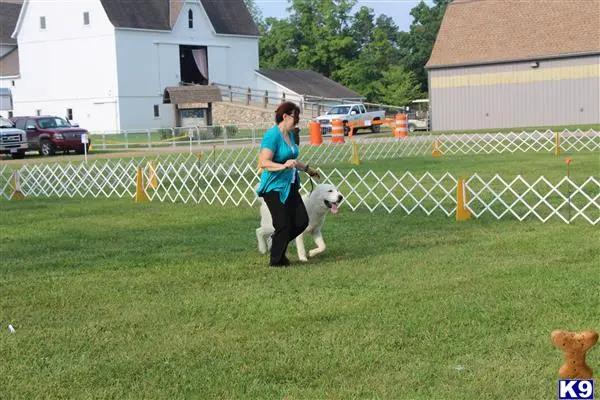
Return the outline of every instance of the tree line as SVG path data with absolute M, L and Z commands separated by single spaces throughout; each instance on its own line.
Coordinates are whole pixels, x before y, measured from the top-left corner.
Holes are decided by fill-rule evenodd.
M 407 105 L 414 99 L 427 97 L 428 87 L 427 73 L 424 67 L 430 56 L 446 7 L 451 0 L 433 0 L 431 7 L 422 1 L 409 11 L 413 21 L 408 32 L 401 31 L 390 16 L 382 14 L 376 17 L 373 9 L 365 6 L 357 7 L 357 0 L 288 0 L 290 15 L 283 19 L 263 17 L 254 0 L 245 1 L 258 26 L 262 36 L 259 43 L 261 68 L 296 68 L 316 71 L 358 92 L 370 102 L 383 103 L 393 105 Z

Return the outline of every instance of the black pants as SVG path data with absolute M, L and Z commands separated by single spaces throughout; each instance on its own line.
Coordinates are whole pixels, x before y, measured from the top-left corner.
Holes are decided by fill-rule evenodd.
M 291 188 L 286 202 L 282 204 L 279 197 L 280 193 L 276 191 L 267 192 L 263 196 L 271 214 L 275 231 L 272 237 L 272 243 L 270 259 L 271 264 L 279 264 L 284 259 L 288 244 L 304 231 L 308 225 L 308 215 L 300 195 L 298 185 L 294 184 Z

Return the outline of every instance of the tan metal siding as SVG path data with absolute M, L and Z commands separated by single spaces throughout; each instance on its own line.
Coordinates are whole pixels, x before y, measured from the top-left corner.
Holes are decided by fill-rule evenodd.
M 529 62 L 459 68 L 430 70 L 430 101 L 433 130 L 485 129 L 554 125 L 600 123 L 600 56 L 540 61 L 538 68 L 532 69 Z

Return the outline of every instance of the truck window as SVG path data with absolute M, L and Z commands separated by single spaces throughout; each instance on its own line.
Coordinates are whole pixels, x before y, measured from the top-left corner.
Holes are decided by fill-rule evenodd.
M 330 115 L 339 114 L 349 114 L 350 107 L 346 106 L 334 106 L 336 107 L 333 107 L 326 113 Z
M 364 105 L 360 105 L 360 113 L 366 113 L 366 109 L 365 109 Z
M 26 124 L 25 127 L 26 131 L 28 129 L 35 129 L 35 124 L 33 120 L 32 119 L 28 119 Z
M 10 128 L 14 127 L 14 126 L 11 121 L 4 118 L 0 117 L 0 128 Z
M 351 110 L 351 113 L 354 112 L 358 114 L 360 113 L 359 108 L 357 106 L 353 106 Z
M 19 129 L 24 130 L 25 128 L 25 120 L 23 119 L 19 119 L 15 121 L 15 127 Z

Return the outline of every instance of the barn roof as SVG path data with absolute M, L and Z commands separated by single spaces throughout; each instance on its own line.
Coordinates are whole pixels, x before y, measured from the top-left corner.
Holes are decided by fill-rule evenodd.
M 100 0 L 113 26 L 120 28 L 128 28 L 162 30 L 170 30 L 181 10 L 184 2 L 180 0 Z M 200 0 L 203 7 L 216 33 L 221 34 L 256 36 L 260 35 L 252 17 L 243 0 Z
M 348 99 L 358 99 L 362 97 L 360 94 L 332 80 L 317 72 L 307 70 L 291 69 L 259 69 L 258 73 L 298 94 L 312 96 L 316 97 Z
M 0 1 L 0 44 L 17 44 L 17 41 L 11 37 L 17 23 L 21 8 L 22 8 L 22 4 L 18 2 L 12 2 Z
M 506 0 L 456 0 L 447 7 L 427 68 L 494 63 L 600 53 L 600 3 L 596 0 L 540 1 Z

